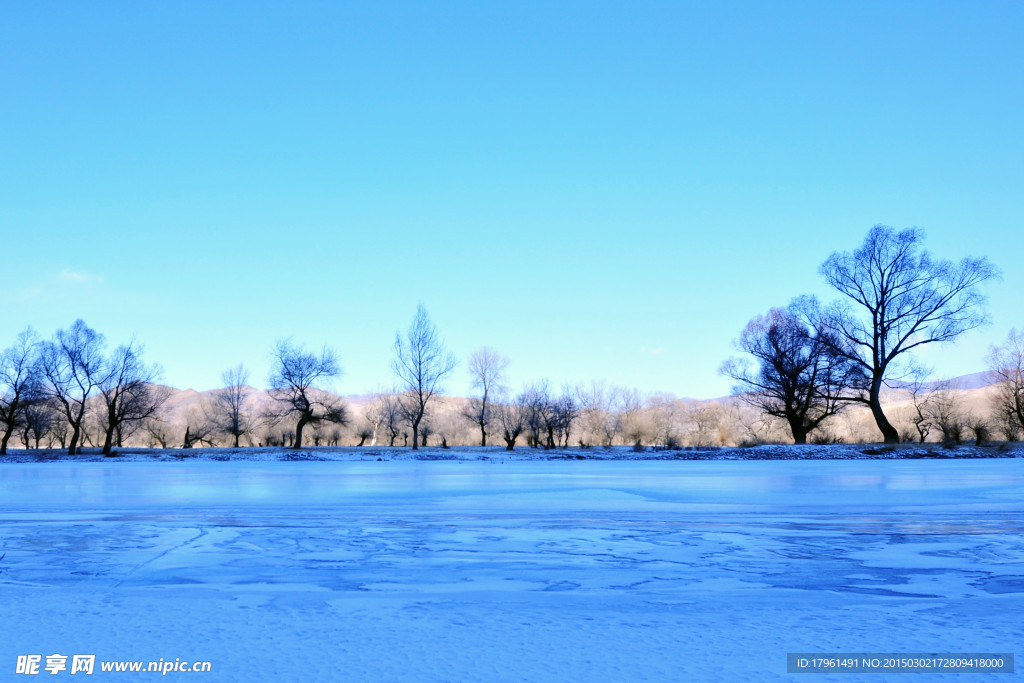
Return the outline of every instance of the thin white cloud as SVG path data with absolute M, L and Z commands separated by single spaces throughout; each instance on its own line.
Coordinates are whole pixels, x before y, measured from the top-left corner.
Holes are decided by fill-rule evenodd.
M 74 284 L 82 286 L 95 285 L 99 285 L 103 283 L 105 278 L 101 275 L 94 274 L 83 271 L 76 271 L 69 269 L 62 269 L 59 273 L 57 279 L 61 282 Z

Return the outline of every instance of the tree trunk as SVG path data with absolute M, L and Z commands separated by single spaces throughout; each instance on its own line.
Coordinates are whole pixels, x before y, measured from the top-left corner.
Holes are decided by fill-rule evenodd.
M 85 403 L 84 399 L 79 405 L 77 412 L 77 420 L 72 413 L 70 408 L 65 401 L 65 408 L 72 430 L 72 434 L 68 449 L 68 455 L 75 455 L 81 434 L 81 425 L 84 418 L 85 410 Z
M 881 433 L 885 444 L 898 444 L 900 441 L 898 432 L 891 424 L 888 420 L 883 411 L 880 402 L 880 394 L 882 382 L 880 374 L 874 378 L 872 382 L 869 394 L 869 403 L 872 414 Z
M 1018 391 L 1015 396 L 1015 410 L 1017 418 L 1021 427 L 1024 428 L 1024 401 L 1021 394 L 1022 392 Z
M 106 431 L 102 452 L 105 456 L 110 454 L 113 441 L 113 434 L 114 430 L 113 426 L 109 426 Z
M 108 424 L 105 435 L 104 444 L 102 449 L 102 453 L 107 456 L 110 453 L 116 427 L 116 417 L 114 405 L 110 405 L 108 408 Z
M 11 430 L 9 428 L 0 439 L 0 455 L 6 455 L 7 451 L 8 442 L 11 434 Z
M 481 406 L 480 417 L 481 447 L 486 447 L 486 430 L 485 432 L 486 425 L 488 393 L 485 383 Z
M 239 448 L 239 444 L 240 434 L 236 432 L 234 435 L 234 446 L 236 449 Z
M 505 438 L 506 444 L 507 444 L 506 449 L 508 451 L 513 451 L 516 440 L 517 439 L 513 439 Z
M 413 434 L 412 445 L 412 450 L 418 450 L 418 435 L 420 422 L 422 418 L 422 415 L 415 419 L 412 423 Z
M 789 420 L 790 427 L 794 441 L 794 444 L 798 444 L 802 445 L 807 443 L 807 439 L 808 431 L 801 420 L 793 418 Z
M 306 415 L 302 415 L 298 421 L 296 427 L 294 443 L 292 448 L 297 449 L 301 448 L 302 440 L 302 434 L 304 426 L 308 423 L 309 419 Z

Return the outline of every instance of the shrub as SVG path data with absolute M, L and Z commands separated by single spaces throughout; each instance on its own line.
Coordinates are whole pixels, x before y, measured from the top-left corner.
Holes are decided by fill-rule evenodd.
M 842 438 L 835 434 L 829 430 L 821 429 L 823 430 L 817 430 L 812 433 L 810 441 L 815 445 L 829 445 L 838 444 L 843 442 Z
M 984 420 L 977 420 L 971 423 L 970 429 L 975 434 L 975 445 L 978 446 L 982 445 L 982 442 L 991 440 L 992 436 L 990 427 Z

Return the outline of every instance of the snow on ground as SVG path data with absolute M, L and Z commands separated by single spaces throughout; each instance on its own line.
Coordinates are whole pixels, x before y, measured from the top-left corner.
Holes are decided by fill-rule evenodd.
M 86 448 L 79 455 L 68 456 L 65 449 L 12 449 L 0 461 L 13 463 L 69 461 L 81 462 L 198 460 L 231 461 L 282 461 L 449 460 L 517 461 L 581 459 L 586 460 L 795 460 L 882 459 L 1024 458 L 1024 442 L 989 442 L 979 446 L 966 444 L 948 447 L 935 443 L 918 444 L 912 443 L 889 446 L 878 444 L 836 444 L 816 445 L 768 444 L 750 447 L 688 447 L 674 450 L 652 447 L 637 449 L 623 446 L 543 449 L 520 446 L 509 452 L 503 447 L 426 447 L 415 451 L 409 448 L 378 446 L 354 447 L 306 447 L 299 449 L 271 447 L 215 448 L 119 448 L 110 456 L 104 456 L 98 448 Z
M 33 679 L 13 675 L 18 654 L 97 654 L 97 660 L 209 660 L 211 674 L 168 674 L 168 680 L 254 681 L 785 680 L 787 652 L 1013 652 L 1024 635 L 1024 461 L 1017 459 L 647 461 L 502 460 L 501 450 L 450 462 L 403 460 L 407 452 L 346 449 L 342 462 L 280 462 L 268 452 L 248 461 L 188 457 L 160 463 L 152 452 L 93 462 L 63 458 L 36 464 L 0 464 L 0 595 L 4 613 L 0 658 L 3 679 Z M 808 680 L 962 680 L 962 675 L 809 675 Z M 157 674 L 95 674 L 101 680 L 164 678 Z M 970 680 L 1013 678 L 974 674 Z

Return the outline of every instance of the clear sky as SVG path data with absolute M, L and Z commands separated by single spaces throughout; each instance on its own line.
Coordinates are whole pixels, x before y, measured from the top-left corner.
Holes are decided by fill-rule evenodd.
M 135 335 L 174 387 L 215 388 L 222 370 L 241 362 L 264 387 L 270 346 L 279 337 L 338 350 L 346 373 L 337 390 L 358 394 L 391 382 L 388 367 L 395 330 L 406 328 L 421 300 L 463 366 L 448 385 L 452 393 L 468 392 L 465 357 L 485 344 L 510 357 L 512 385 L 548 377 L 555 385 L 593 379 L 705 399 L 729 393 L 717 369 L 748 319 L 805 292 L 829 297 L 816 270 L 833 250 L 853 250 L 874 223 L 923 227 L 936 256 L 987 255 L 1005 277 L 989 288 L 992 325 L 927 359 L 945 376 L 982 370 L 987 346 L 1024 324 L 1024 220 L 1024 4 L 990 2 L 544 2 L 444 2 L 4 2 L 0 27 L 0 348 L 29 324 L 45 336 L 81 317 L 116 345 Z

